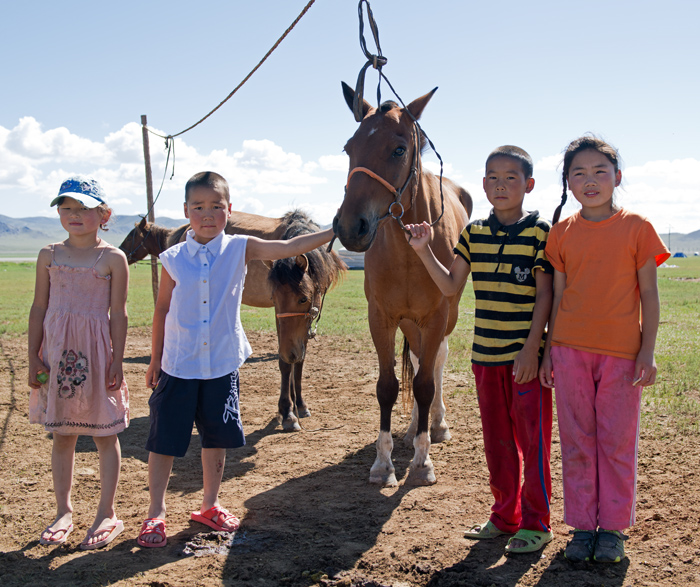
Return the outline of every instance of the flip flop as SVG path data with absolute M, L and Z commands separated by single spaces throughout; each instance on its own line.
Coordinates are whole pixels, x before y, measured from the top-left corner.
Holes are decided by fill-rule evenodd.
M 68 537 L 72 532 L 74 527 L 72 523 L 66 528 L 61 528 L 54 530 L 50 530 L 49 526 L 42 533 L 39 543 L 42 545 L 50 545 L 61 544 L 65 543 Z M 64 532 L 61 538 L 54 539 L 53 537 L 60 532 Z M 43 534 L 48 532 L 52 536 L 47 539 L 43 537 Z
M 520 554 L 536 552 L 542 549 L 545 545 L 553 540 L 553 534 L 550 530 L 548 532 L 520 529 L 514 536 L 510 538 L 505 548 L 507 553 Z M 526 545 L 517 547 L 511 546 L 512 540 L 520 540 L 526 542 Z
M 203 513 L 198 512 L 192 512 L 190 518 L 194 521 L 202 523 L 218 531 L 229 532 L 236 532 L 240 526 L 240 520 L 225 509 L 219 506 L 215 506 Z M 215 517 L 217 521 L 213 521 Z
M 88 530 L 86 537 L 80 544 L 80 550 L 91 550 L 104 547 L 111 543 L 124 529 L 123 521 L 117 520 L 116 522 L 96 531 Z M 97 534 L 103 534 L 104 532 L 108 532 L 107 536 L 101 540 L 98 541 L 91 544 L 87 543 L 90 538 Z
M 165 520 L 158 518 L 149 518 L 143 522 L 137 541 L 138 545 L 147 548 L 153 548 L 164 547 L 167 543 L 167 539 L 165 531 L 166 525 Z M 144 537 L 153 534 L 157 534 L 163 539 L 158 542 L 148 542 L 143 540 Z
M 464 533 L 464 537 L 468 539 L 473 539 L 477 540 L 482 539 L 491 539 L 506 534 L 512 534 L 498 529 L 490 520 L 485 523 L 472 526 L 469 530 Z

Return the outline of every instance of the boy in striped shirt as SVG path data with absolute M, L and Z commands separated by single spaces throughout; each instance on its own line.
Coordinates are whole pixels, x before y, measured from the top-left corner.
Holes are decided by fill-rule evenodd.
M 465 227 L 454 250 L 455 257 L 449 269 L 439 262 L 430 249 L 431 230 L 428 223 L 407 226 L 413 238 L 408 240 L 445 296 L 455 295 L 471 272 L 476 301 L 472 367 L 475 377 L 491 488 L 495 501 L 489 521 L 471 527 L 464 536 L 473 539 L 489 539 L 505 534 L 516 534 L 507 542 L 506 551 L 512 553 L 536 552 L 552 540 L 549 505 L 551 494 L 550 456 L 552 419 L 552 391 L 541 386 L 538 379 L 538 368 L 544 341 L 543 335 L 552 303 L 552 268 L 544 253 L 550 224 L 535 212 L 526 212 L 523 207 L 524 196 L 534 188 L 532 158 L 523 150 L 514 146 L 501 146 L 488 156 L 483 186 L 492 208 L 488 218 L 473 221 Z

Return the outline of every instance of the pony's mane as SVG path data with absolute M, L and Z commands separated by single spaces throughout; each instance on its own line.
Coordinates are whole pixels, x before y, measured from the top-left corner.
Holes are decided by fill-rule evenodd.
M 328 252 L 324 246 L 305 253 L 309 263 L 308 272 L 316 288 L 324 292 L 336 284 L 339 280 L 341 271 L 347 268 L 335 252 Z M 303 272 L 296 263 L 295 258 L 287 258 L 274 261 L 268 277 L 273 287 L 280 285 L 288 285 L 297 289 L 306 295 L 310 295 L 314 292 L 302 292 L 301 288 Z M 320 227 L 305 213 L 296 208 L 284 215 L 282 220 L 286 227 L 280 240 L 288 240 L 297 236 L 319 231 Z

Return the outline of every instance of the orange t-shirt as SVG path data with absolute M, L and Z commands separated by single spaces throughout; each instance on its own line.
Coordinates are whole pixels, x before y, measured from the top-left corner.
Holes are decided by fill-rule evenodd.
M 657 266 L 669 258 L 670 253 L 649 221 L 639 215 L 623 209 L 602 222 L 588 221 L 582 217 L 580 211 L 552 226 L 545 252 L 555 270 L 566 274 L 566 282 L 552 336 L 552 343 L 594 353 L 635 359 L 641 346 L 640 310 L 641 306 L 637 272 L 651 258 L 655 258 Z

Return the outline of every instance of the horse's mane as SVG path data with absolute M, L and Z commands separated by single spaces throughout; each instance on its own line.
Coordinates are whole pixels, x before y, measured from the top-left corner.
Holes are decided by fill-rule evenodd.
M 308 272 L 316 288 L 324 292 L 338 283 L 342 271 L 348 268 L 334 251 L 328 252 L 325 245 L 305 254 L 309 263 Z M 289 285 L 300 289 L 303 276 L 303 272 L 296 262 L 295 258 L 287 258 L 274 261 L 268 277 L 273 287 L 277 285 Z M 288 240 L 296 236 L 320 231 L 319 226 L 301 210 L 295 209 L 285 214 L 282 218 L 282 223 L 286 227 L 280 240 Z M 304 292 L 310 294 L 314 292 Z
M 172 230 L 169 235 L 167 239 L 167 249 L 177 244 L 181 241 L 183 234 L 190 228 L 190 224 L 188 223 Z

